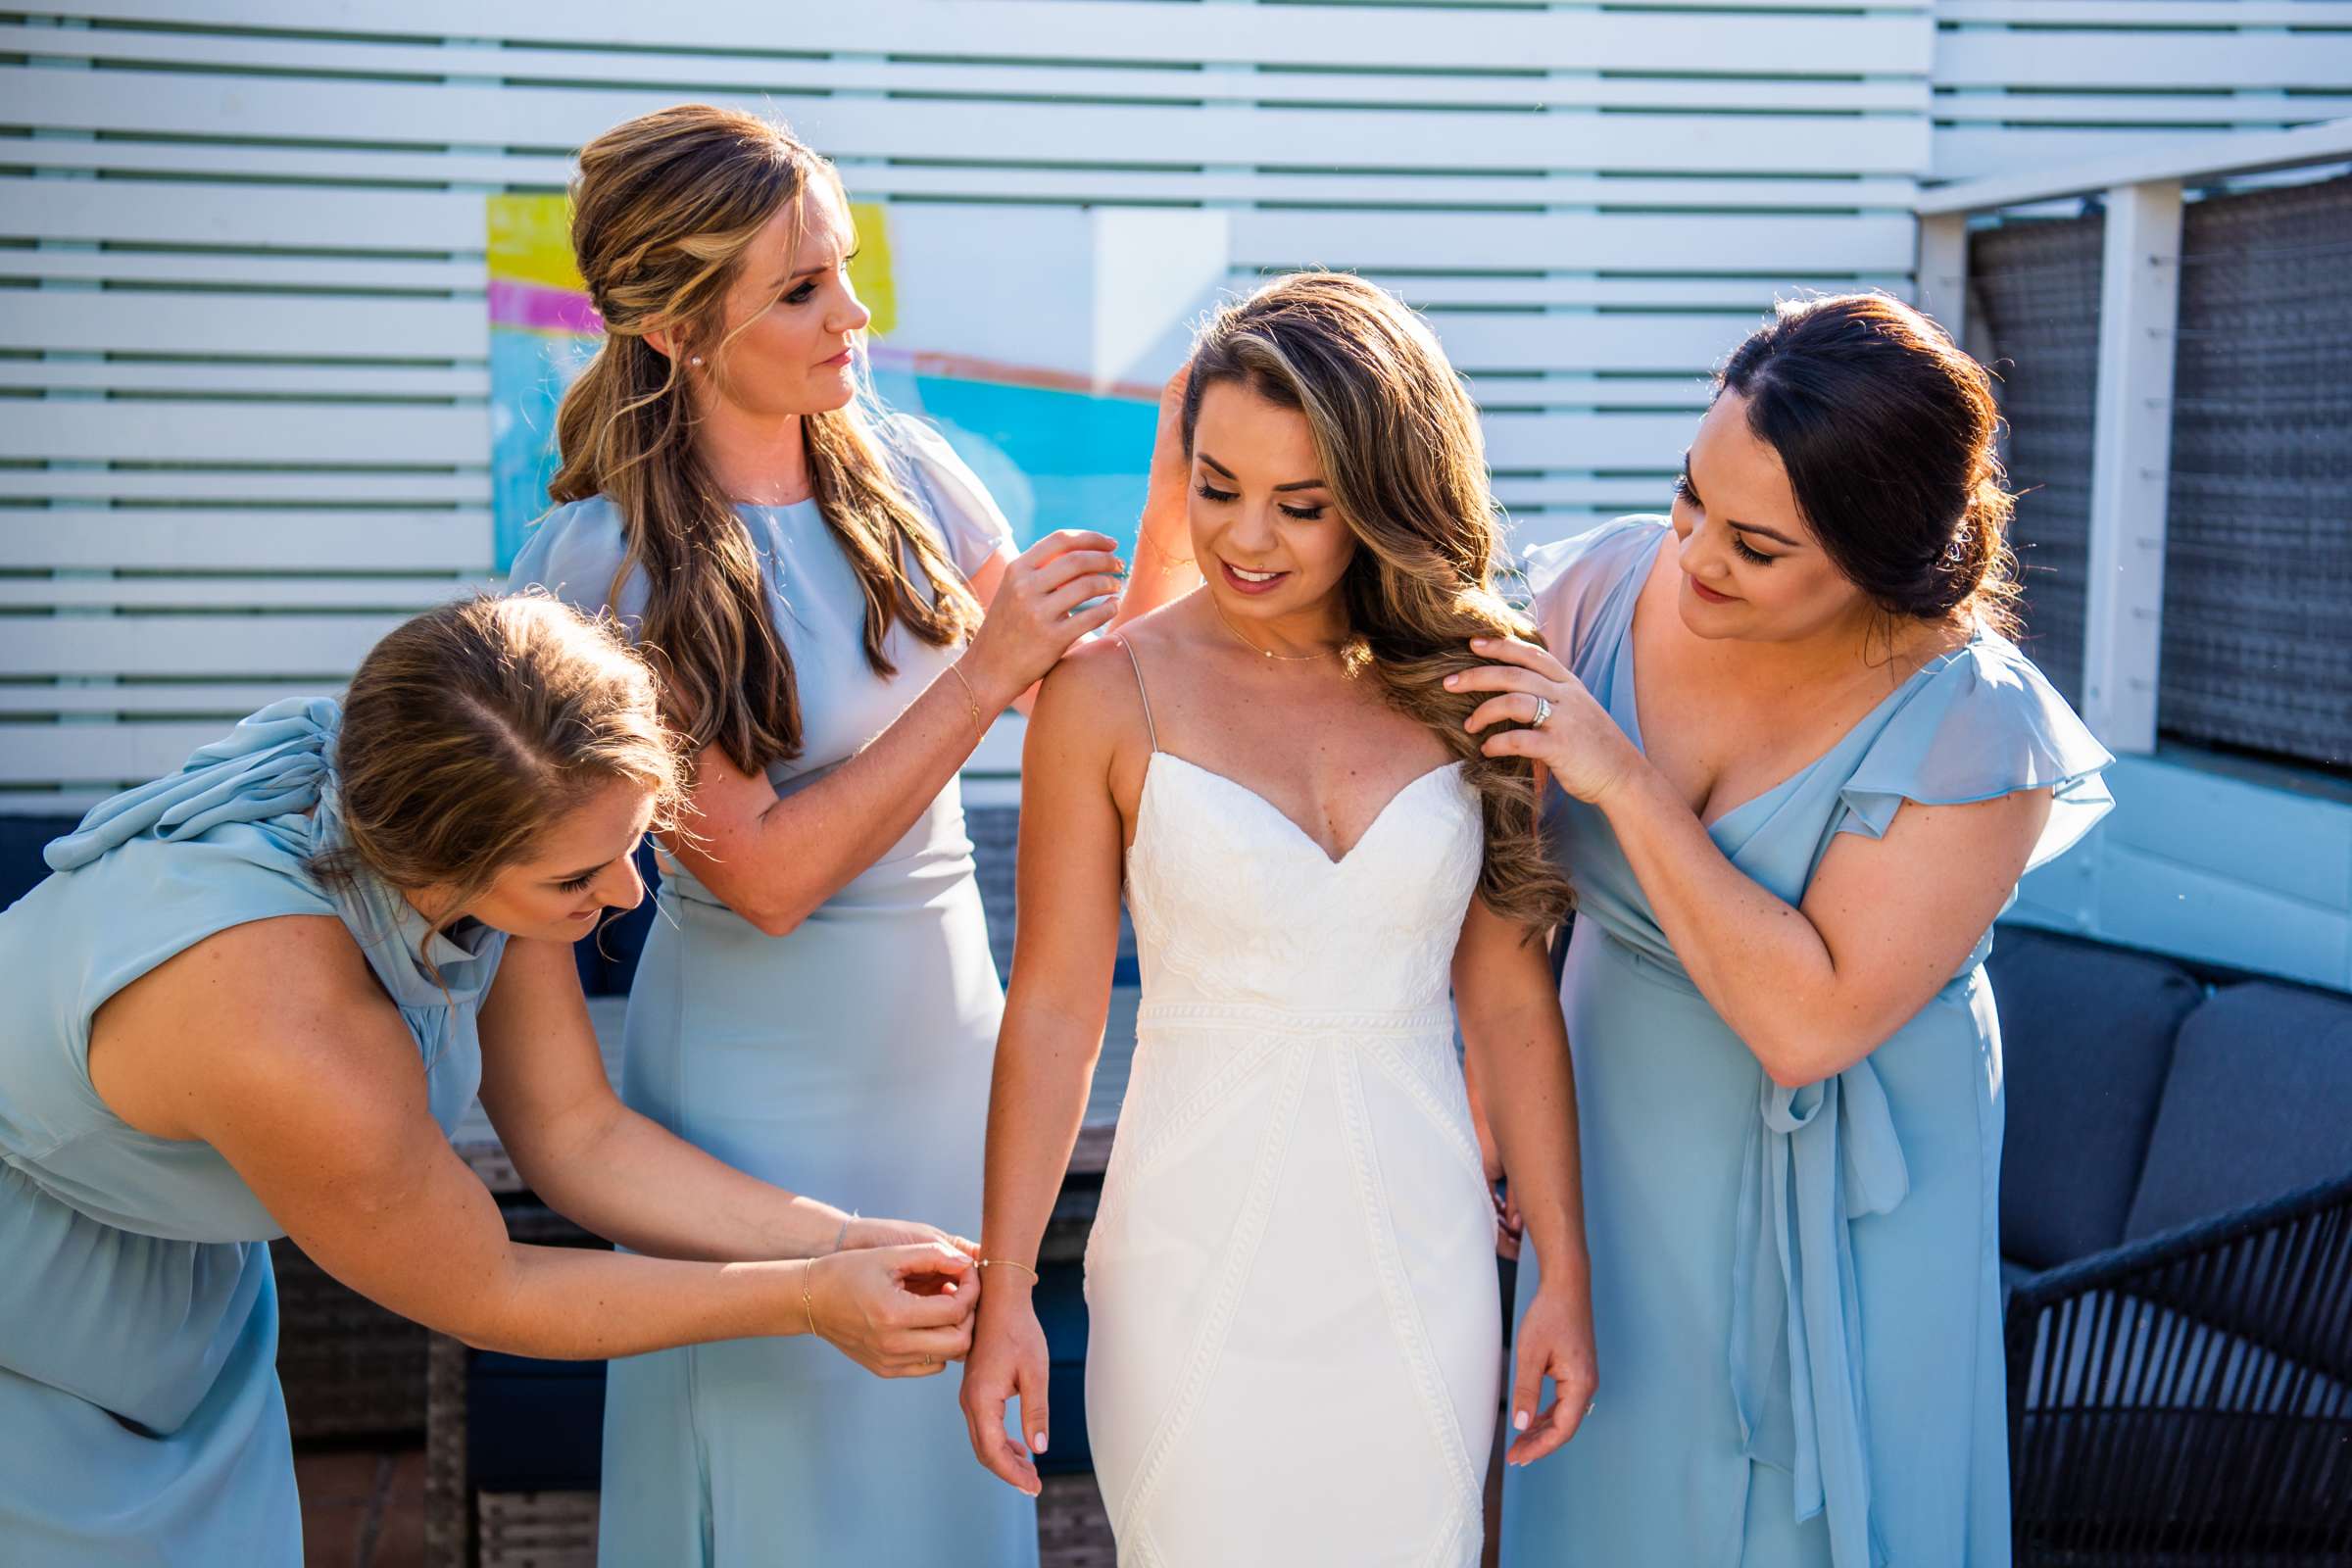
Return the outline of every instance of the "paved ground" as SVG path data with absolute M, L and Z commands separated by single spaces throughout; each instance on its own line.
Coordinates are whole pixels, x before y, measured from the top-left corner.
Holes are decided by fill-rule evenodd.
M 303 1507 L 306 1568 L 425 1568 L 424 1504 L 424 1451 L 421 1445 L 381 1449 L 341 1449 L 296 1454 L 296 1470 Z
M 296 1465 L 304 1516 L 306 1568 L 427 1568 L 423 1525 L 424 1454 L 421 1446 L 341 1450 L 298 1453 Z M 1107 1522 L 1091 1475 L 1050 1477 L 1040 1506 L 1041 1568 L 1113 1568 L 1112 1545 Z

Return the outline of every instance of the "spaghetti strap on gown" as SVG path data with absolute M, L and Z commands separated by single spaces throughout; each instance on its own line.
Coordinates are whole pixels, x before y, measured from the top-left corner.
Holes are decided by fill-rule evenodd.
M 288 1429 L 275 1368 L 278 1317 L 268 1241 L 283 1233 L 225 1159 L 207 1143 L 151 1138 L 119 1119 L 98 1096 L 87 1072 L 91 1018 L 111 996 L 203 939 L 239 925 L 291 914 L 343 920 L 415 1038 L 432 1115 L 447 1133 L 473 1098 L 481 1070 L 474 1017 L 504 953 L 505 935 L 466 921 L 441 935 L 398 894 L 363 869 L 327 885 L 311 873 L 312 857 L 345 847 L 332 767 L 340 714 L 334 702 L 288 699 L 255 713 L 173 774 L 104 802 L 44 852 L 52 872 L 0 919 L 0 1561 L 12 1568 L 91 1568 L 96 1565 L 300 1568 L 304 1553 Z
M 1160 749 L 1155 727 L 1126 881 L 1144 983 L 1134 1063 L 1087 1251 L 1087 1421 L 1098 1475 L 1125 1568 L 1293 1568 L 1305 1563 L 1467 1568 L 1479 1561 L 1481 1487 L 1495 1417 L 1501 1350 L 1492 1273 L 1493 1217 L 1454 1048 L 1447 972 L 1483 859 L 1481 808 L 1457 762 L 1425 773 L 1402 787 L 1339 860 L 1251 789 Z
M 1801 1089 L 1779 1088 L 1694 987 L 1672 949 L 1604 816 L 1554 790 L 1545 809 L 1553 846 L 1580 896 L 1561 990 L 1576 1065 L 1600 1391 L 1597 1406 L 1567 1449 L 1506 1479 L 1501 1544 L 1504 1568 L 1990 1568 L 2010 1561 L 2005 1420 L 1995 1203 L 2003 1120 L 2000 1025 L 1983 965 L 1990 930 L 1926 1006 L 1852 1069 Z M 1747 876 L 1793 905 L 1838 834 L 1884 835 L 1904 801 L 1962 805 L 2034 788 L 2053 791 L 2053 811 L 2031 861 L 2038 865 L 2070 847 L 2112 804 L 2098 775 L 2112 760 L 2030 662 L 2004 638 L 1983 631 L 1907 679 L 1823 757 L 1711 824 L 1712 841 Z M 1636 516 L 1532 555 L 1537 614 L 1549 643 L 1639 746 L 1630 626 L 1641 582 L 1672 534 L 1661 518 Z M 1520 1272 L 1522 1299 L 1540 1277 L 1540 1259 Z

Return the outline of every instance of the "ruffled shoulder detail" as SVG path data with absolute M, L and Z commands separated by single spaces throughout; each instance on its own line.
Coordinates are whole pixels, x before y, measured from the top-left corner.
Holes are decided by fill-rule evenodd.
M 632 572 L 627 582 L 615 586 L 628 553 L 620 513 L 611 500 L 600 494 L 553 509 L 534 524 L 509 571 L 510 589 L 539 588 L 592 616 L 611 609 L 634 637 L 644 611 L 646 592 L 641 573 Z
M 1905 800 L 1927 805 L 1969 805 L 2024 790 L 2050 789 L 2054 797 L 2051 816 L 2028 862 L 2032 869 L 2070 849 L 2114 804 L 2100 773 L 2115 760 L 2028 657 L 2003 637 L 1982 633 L 1926 673 L 1870 744 L 1839 793 L 1841 809 L 1834 830 L 1882 837 Z
M 1524 552 L 1523 566 L 1531 598 L 1531 612 L 1550 647 L 1572 665 L 1613 591 L 1625 583 L 1640 563 L 1645 561 L 1659 531 L 1671 526 L 1666 518 L 1653 514 L 1635 514 L 1617 518 L 1569 539 L 1530 547 Z
M 91 808 L 74 831 L 47 844 L 43 858 L 52 871 L 71 871 L 144 834 L 169 841 L 194 839 L 224 823 L 265 821 L 316 811 L 328 781 L 331 750 L 340 722 L 339 705 L 328 699 L 286 698 L 241 720 L 229 735 L 197 750 L 179 771 L 110 798 Z
M 885 420 L 885 437 L 938 525 L 951 556 L 967 579 L 976 576 L 989 559 L 1016 539 L 1010 523 L 979 476 L 936 426 L 913 414 L 896 413 Z

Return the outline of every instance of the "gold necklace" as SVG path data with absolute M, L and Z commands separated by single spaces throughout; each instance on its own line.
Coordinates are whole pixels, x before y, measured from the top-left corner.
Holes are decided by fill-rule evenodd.
M 1212 609 L 1231 634 L 1246 647 L 1269 661 L 1284 662 L 1307 662 L 1326 657 L 1338 650 L 1324 650 L 1302 655 L 1281 655 L 1259 647 L 1247 638 L 1224 613 L 1212 591 L 1210 597 Z

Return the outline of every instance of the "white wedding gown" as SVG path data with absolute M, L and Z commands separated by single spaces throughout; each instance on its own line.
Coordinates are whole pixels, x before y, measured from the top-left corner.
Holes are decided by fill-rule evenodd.
M 1135 1062 L 1087 1254 L 1087 1416 L 1097 1472 L 1125 1568 L 1478 1563 L 1482 1490 L 1497 1407 L 1500 1353 L 1492 1213 L 1455 1052 L 1448 967 L 1482 864 L 1481 808 L 1457 762 L 1422 775 L 1397 792 L 1352 849 L 1337 862 L 1262 796 L 1158 749 L 1155 733 L 1126 872 L 1144 983 Z

